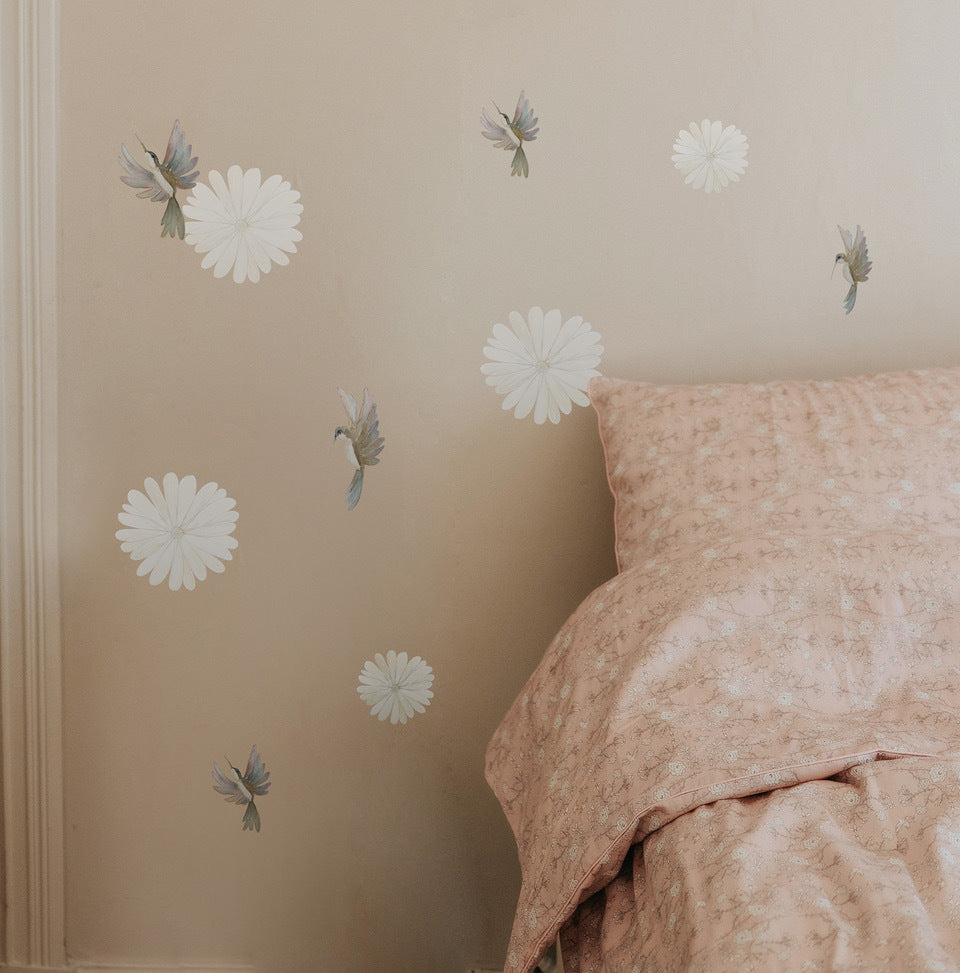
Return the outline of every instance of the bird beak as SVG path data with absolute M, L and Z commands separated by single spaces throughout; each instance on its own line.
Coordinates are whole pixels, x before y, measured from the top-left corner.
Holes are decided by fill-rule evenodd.
M 137 138 L 144 152 L 148 151 L 145 145 L 138 135 L 136 135 Z

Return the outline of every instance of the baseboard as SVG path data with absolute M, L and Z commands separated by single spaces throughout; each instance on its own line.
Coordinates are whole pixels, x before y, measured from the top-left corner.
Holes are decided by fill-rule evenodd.
M 69 967 L 71 973 L 254 973 L 254 967 L 250 966 L 228 965 L 158 965 L 124 964 L 120 965 L 106 964 L 87 964 Z
M 48 967 L 9 965 L 0 962 L 0 970 L 3 973 L 63 973 L 69 969 L 65 967 Z
M 227 965 L 184 965 L 110 964 L 89 963 L 60 967 L 49 967 L 6 965 L 0 962 L 0 973 L 255 973 L 253 966 Z

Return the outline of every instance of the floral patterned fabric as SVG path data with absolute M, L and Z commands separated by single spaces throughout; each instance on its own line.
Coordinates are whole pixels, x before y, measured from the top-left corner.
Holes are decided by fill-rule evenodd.
M 889 956 L 908 921 L 936 937 L 944 922 L 956 924 L 960 829 L 955 797 L 960 730 L 960 369 L 847 381 L 719 388 L 766 403 L 765 410 L 727 412 L 731 399 L 704 389 L 651 393 L 663 408 L 660 436 L 649 421 L 647 483 L 619 481 L 618 465 L 636 461 L 610 453 L 617 423 L 600 413 L 611 481 L 615 486 L 622 572 L 587 598 L 559 632 L 488 745 L 486 773 L 517 838 L 523 881 L 505 969 L 527 972 L 566 923 L 575 970 L 685 969 L 678 956 L 709 970 L 782 968 L 771 957 L 805 943 L 815 968 L 838 968 L 830 937 L 860 923 L 844 943 L 865 942 Z M 902 882 L 887 895 L 871 877 L 883 862 L 897 860 Z M 634 952 L 658 916 L 667 916 L 658 940 L 669 955 Z M 806 874 L 816 836 L 845 853 L 823 852 L 816 878 Z M 647 869 L 653 855 L 664 862 L 672 908 Z M 842 784 L 865 810 L 831 814 Z M 725 951 L 705 959 L 717 917 Z M 735 852 L 746 856 L 740 868 L 719 868 Z M 870 912 L 881 899 L 890 910 L 880 922 Z M 648 527 L 646 535 L 626 520 L 628 511 Z M 800 969 L 809 957 L 797 952 L 790 967 Z M 841 902 L 853 887 L 862 905 Z M 847 405 L 821 414 L 827 399 Z M 713 402 L 712 418 L 694 411 Z M 705 436 L 716 451 L 700 454 Z
M 921 526 L 930 518 L 946 523 L 960 501 L 960 466 L 945 455 L 960 446 L 960 369 L 942 369 L 833 380 L 690 386 L 659 386 L 607 378 L 593 378 L 588 391 L 598 417 L 609 482 L 616 501 L 617 558 L 622 570 L 664 553 L 674 556 L 691 547 L 707 547 L 715 541 L 755 532 L 843 532 Z
M 960 761 L 905 758 L 864 764 L 824 781 L 813 781 L 739 801 L 718 801 L 675 819 L 642 844 L 633 847 L 618 877 L 581 907 L 561 934 L 565 973 L 699 973 L 806 970 L 895 970 L 899 973 L 957 971 L 960 956 Z

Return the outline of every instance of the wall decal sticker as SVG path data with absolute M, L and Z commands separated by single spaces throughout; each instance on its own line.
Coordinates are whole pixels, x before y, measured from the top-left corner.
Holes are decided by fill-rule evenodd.
M 839 262 L 843 262 L 843 276 L 851 284 L 843 303 L 846 315 L 851 312 L 856 302 L 858 283 L 866 281 L 873 262 L 868 259 L 868 252 L 865 236 L 859 224 L 854 238 L 849 231 L 837 226 L 844 244 L 844 252 L 835 254 L 834 270 Z
M 543 424 L 548 417 L 553 424 L 559 423 L 561 414 L 569 414 L 573 403 L 583 406 L 590 404 L 585 392 L 591 378 L 600 374 L 597 370 L 603 351 L 600 336 L 578 315 L 563 323 L 558 308 L 544 314 L 540 307 L 531 307 L 526 319 L 516 311 L 510 312 L 509 320 L 513 330 L 500 323 L 496 323 L 483 353 L 492 360 L 480 366 L 488 384 L 505 397 L 502 404 L 504 410 L 514 409 L 515 418 L 523 419 L 533 410 L 535 423 Z
M 301 195 L 277 174 L 262 183 L 260 169 L 254 168 L 244 171 L 237 165 L 229 166 L 226 181 L 217 169 L 209 172 L 210 187 L 199 182 L 184 204 L 183 211 L 186 216 L 186 242 L 205 255 L 201 264 L 203 269 L 214 268 L 214 277 L 221 278 L 233 270 L 233 280 L 238 284 L 248 280 L 257 284 L 261 273 L 268 274 L 273 263 L 286 266 L 289 262 L 288 254 L 297 252 L 296 243 L 303 237 L 296 228 L 304 207 L 298 201 Z
M 356 399 L 338 387 L 338 392 L 349 420 L 347 425 L 337 426 L 333 439 L 343 441 L 347 460 L 355 470 L 347 492 L 348 509 L 352 510 L 358 503 L 362 492 L 365 467 L 379 464 L 379 456 L 384 446 L 384 439 L 379 433 L 379 423 L 376 404 L 365 387 L 363 391 L 362 403 L 359 408 Z
M 696 189 L 703 188 L 706 193 L 719 192 L 731 182 L 737 182 L 748 164 L 745 156 L 749 147 L 746 138 L 740 130 L 731 124 L 725 127 L 718 121 L 703 120 L 700 126 L 693 122 L 688 130 L 681 130 L 673 147 L 675 153 L 672 157 L 675 167 L 686 175 L 685 183 Z
M 180 479 L 172 472 L 163 476 L 163 490 L 152 477 L 145 480 L 146 494 L 138 490 L 131 490 L 118 518 L 125 527 L 114 534 L 121 542 L 121 549 L 139 563 L 137 576 L 149 575 L 150 585 L 157 585 L 167 578 L 170 590 L 194 589 L 197 581 L 204 581 L 208 569 L 219 574 L 226 570 L 222 562 L 232 559 L 231 551 L 239 544 L 232 535 L 238 518 L 235 503 L 215 482 L 206 483 L 198 492 L 196 478 L 191 475 Z
M 529 167 L 522 142 L 535 140 L 538 132 L 538 118 L 534 116 L 524 93 L 522 90 L 512 120 L 495 105 L 497 112 L 503 120 L 503 125 L 496 122 L 488 115 L 486 109 L 482 109 L 483 136 L 494 142 L 494 147 L 514 152 L 511 168 L 511 176 L 521 175 L 526 178 L 529 174 Z
M 167 201 L 161 221 L 161 236 L 177 237 L 184 239 L 184 219 L 176 193 L 177 189 L 192 189 L 199 172 L 195 167 L 198 161 L 196 156 L 191 156 L 192 146 L 186 144 L 178 119 L 173 126 L 163 161 L 137 137 L 145 155 L 146 167 L 135 162 L 125 145 L 121 144 L 122 155 L 117 159 L 127 174 L 120 177 L 125 184 L 141 190 L 136 196 L 159 202 Z
M 375 662 L 367 661 L 359 676 L 360 684 L 356 688 L 364 703 L 371 707 L 371 714 L 383 721 L 389 717 L 391 724 L 404 724 L 417 713 L 424 713 L 433 695 L 431 688 L 434 679 L 432 668 L 418 655 L 409 660 L 406 652 L 397 653 L 390 649 L 385 657 L 378 652 L 375 656 Z
M 213 789 L 224 796 L 228 802 L 247 806 L 242 821 L 242 830 L 261 831 L 261 819 L 254 800 L 255 796 L 265 795 L 270 787 L 270 773 L 266 771 L 255 744 L 249 756 L 245 771 L 242 773 L 227 760 L 230 773 L 226 775 L 215 762 L 212 774 L 214 781 Z

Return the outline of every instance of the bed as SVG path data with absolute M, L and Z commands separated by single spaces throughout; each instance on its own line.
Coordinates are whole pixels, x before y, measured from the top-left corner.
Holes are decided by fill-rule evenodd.
M 960 963 L 960 369 L 934 369 L 823 381 L 671 387 L 599 377 L 590 386 L 615 505 L 617 575 L 588 596 L 558 633 L 488 744 L 486 773 L 516 838 L 523 880 L 505 970 L 528 973 L 557 939 L 566 973 L 668 973 L 672 971 L 856 970 L 955 971 Z

